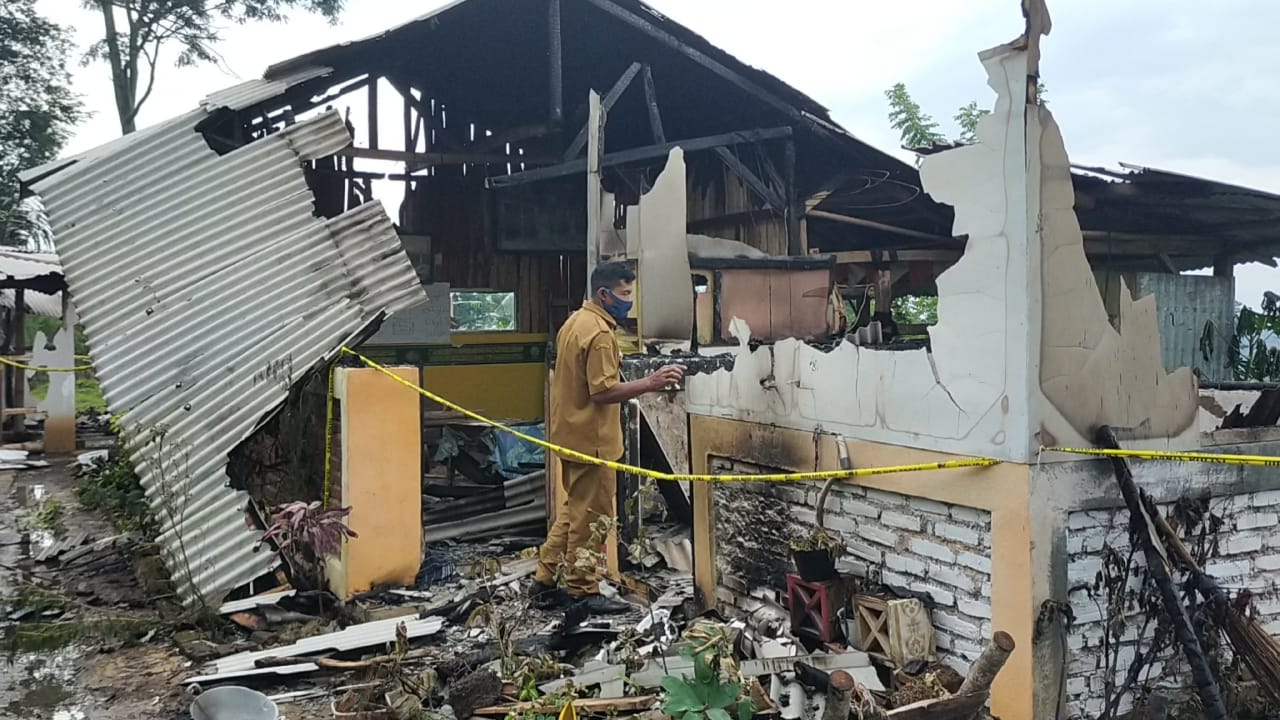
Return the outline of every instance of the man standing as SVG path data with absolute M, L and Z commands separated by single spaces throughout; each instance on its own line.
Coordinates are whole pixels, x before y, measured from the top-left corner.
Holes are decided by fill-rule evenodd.
M 638 381 L 620 382 L 621 353 L 614 332 L 618 322 L 626 318 L 632 306 L 634 273 L 622 262 L 597 265 L 590 279 L 588 300 L 565 322 L 556 339 L 556 367 L 550 390 L 549 442 L 601 460 L 616 461 L 623 456 L 620 404 L 647 393 L 660 391 L 681 381 L 685 367 L 671 364 Z M 550 606 L 567 600 L 556 583 L 563 568 L 568 598 L 581 603 L 589 613 L 602 614 L 626 611 L 629 605 L 600 596 L 598 570 L 580 567 L 579 550 L 598 551 L 600 542 L 592 543 L 593 525 L 600 519 L 614 516 L 616 497 L 616 472 L 606 467 L 562 458 L 560 481 L 565 492 L 554 525 L 542 547 L 531 595 L 540 606 Z

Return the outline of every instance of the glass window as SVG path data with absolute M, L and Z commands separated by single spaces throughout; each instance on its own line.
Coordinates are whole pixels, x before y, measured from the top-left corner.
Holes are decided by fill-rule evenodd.
M 452 329 L 457 332 L 514 331 L 516 327 L 516 305 L 514 292 L 480 291 L 452 291 L 451 296 L 451 309 Z

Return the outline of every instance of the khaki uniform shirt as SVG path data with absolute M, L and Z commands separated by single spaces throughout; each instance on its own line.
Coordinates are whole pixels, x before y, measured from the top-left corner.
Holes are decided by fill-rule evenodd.
M 550 393 L 549 438 L 551 442 L 582 453 L 610 461 L 618 460 L 624 454 L 619 404 L 597 404 L 591 401 L 591 395 L 610 389 L 620 382 L 621 353 L 614 332 L 617 323 L 604 309 L 589 301 L 568 319 L 558 334 L 556 342 L 556 362 Z

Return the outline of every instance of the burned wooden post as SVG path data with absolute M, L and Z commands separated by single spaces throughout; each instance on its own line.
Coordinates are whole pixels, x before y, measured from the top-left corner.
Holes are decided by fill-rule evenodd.
M 850 712 L 852 694 L 856 683 L 850 674 L 842 670 L 837 670 L 830 674 L 827 686 L 826 699 L 822 720 L 848 720 Z
M 561 7 L 561 0 L 549 0 L 548 26 L 549 84 L 549 122 L 552 128 L 557 128 L 563 123 L 563 77 Z
M 796 185 L 796 152 L 794 140 L 789 137 L 785 143 L 785 158 L 784 163 L 786 202 L 785 215 L 787 235 L 787 251 L 789 255 L 796 256 L 805 254 L 804 244 L 801 235 L 800 219 L 802 214 L 797 197 L 798 193 Z
M 996 631 L 983 652 L 973 664 L 957 695 L 961 696 L 989 691 L 994 680 L 1016 647 L 1014 639 L 1006 631 Z
M 1196 634 L 1170 575 L 1168 560 L 1154 535 L 1152 522 L 1144 507 L 1127 461 L 1121 457 L 1115 457 L 1111 459 L 1116 478 L 1130 516 L 1130 528 L 1135 541 L 1141 546 L 1148 570 L 1158 589 L 1164 611 L 1173 627 L 1176 640 L 1181 645 L 1206 716 L 1210 720 L 1226 720 L 1228 716 L 1217 682 L 1208 664 L 1208 660 Z M 1103 448 L 1120 449 L 1119 442 L 1113 430 L 1105 424 L 1096 430 L 1096 443 Z
M 645 95 L 653 138 L 656 144 L 662 144 L 667 142 L 656 95 L 656 87 L 650 66 L 645 64 L 642 71 Z
M 379 148 L 378 127 L 379 129 L 378 116 L 378 77 L 371 74 L 367 92 L 368 108 L 368 138 L 369 148 L 375 150 Z

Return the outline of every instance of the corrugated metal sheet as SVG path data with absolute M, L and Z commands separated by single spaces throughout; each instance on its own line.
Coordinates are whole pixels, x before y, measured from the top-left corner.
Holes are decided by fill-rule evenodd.
M 44 276 L 62 276 L 62 268 L 59 262 L 58 256 L 46 253 L 34 253 L 9 250 L 0 250 L 0 278 L 12 281 L 22 281 Z
M 248 81 L 227 89 L 213 93 L 201 101 L 201 107 L 210 112 L 219 108 L 228 108 L 234 110 L 242 110 L 280 95 L 295 85 L 314 79 L 326 76 L 333 72 L 332 68 L 320 66 L 308 66 L 291 71 L 280 77 L 269 80 L 265 79 L 257 79 Z
M 1210 380 L 1232 380 L 1226 364 L 1228 341 L 1235 328 L 1234 283 L 1232 279 L 1205 276 L 1177 275 L 1165 273 L 1137 273 L 1134 278 L 1134 297 L 1154 296 L 1158 314 L 1162 360 L 1166 370 L 1188 367 L 1199 369 L 1203 378 Z M 1207 323 L 1213 323 L 1214 359 L 1206 360 L 1201 349 L 1201 342 Z
M 24 304 L 28 315 L 44 317 L 62 318 L 62 293 L 52 295 L 28 290 L 24 295 Z M 14 307 L 16 292 L 12 289 L 0 289 L 0 307 L 10 309 Z
M 32 184 L 45 201 L 68 282 L 93 349 L 98 373 L 110 409 L 138 439 L 129 450 L 162 527 L 159 539 L 183 600 L 218 603 L 228 591 L 266 572 L 275 564 L 270 552 L 256 550 L 257 533 L 246 520 L 247 495 L 228 488 L 227 454 L 284 400 L 292 383 L 381 315 L 422 301 L 422 288 L 381 205 L 371 202 L 329 222 L 316 217 L 300 162 L 338 152 L 352 141 L 337 113 L 330 112 L 218 157 L 194 127 L 207 114 L 201 109 L 86 154 L 75 163 Z
M 424 542 L 429 543 L 465 537 L 469 540 L 485 539 L 502 532 L 529 526 L 541 522 L 545 524 L 546 508 L 545 471 L 537 471 L 505 482 L 503 489 L 503 509 L 483 514 L 468 516 L 462 511 L 458 520 L 443 522 L 429 523 L 424 528 Z
M 233 655 L 213 662 L 208 669 L 219 674 L 255 669 L 257 660 L 269 658 L 300 657 L 312 657 L 328 652 L 356 650 L 394 641 L 397 627 L 401 623 L 405 624 L 408 637 L 412 639 L 431 635 L 440 631 L 445 623 L 442 617 L 431 617 L 421 619 L 410 617 L 403 617 L 383 620 L 352 626 L 342 631 L 305 638 L 289 646 Z

